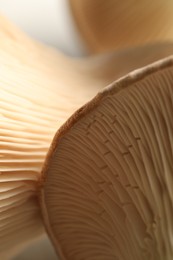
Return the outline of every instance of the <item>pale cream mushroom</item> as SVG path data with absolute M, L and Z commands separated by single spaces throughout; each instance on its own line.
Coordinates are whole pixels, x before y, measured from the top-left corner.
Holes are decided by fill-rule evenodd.
M 78 28 L 79 32 L 83 39 L 89 52 L 93 53 L 106 51 L 107 50 L 113 50 L 117 48 L 121 48 L 133 46 L 137 46 L 142 44 L 154 42 L 162 42 L 166 40 L 173 40 L 173 0 L 157 0 L 153 1 L 147 0 L 140 1 L 130 0 L 121 1 L 117 0 L 69 0 L 70 5 L 74 19 Z
M 173 126 L 173 57 L 166 59 L 131 73 L 106 88 L 88 103 L 77 111 L 58 131 L 52 143 L 43 171 L 43 177 L 40 198 L 43 216 L 46 227 L 57 253 L 62 260 L 119 260 L 173 260 Z
M 70 59 L 52 49 L 31 40 L 8 22 L 5 18 L 0 17 L 0 151 L 0 258 L 4 260 L 12 256 L 28 244 L 39 238 L 44 232 L 38 202 L 38 189 L 41 176 L 40 172 L 52 139 L 56 131 L 74 111 L 94 96 L 100 88 L 128 72 L 159 58 L 169 55 L 173 49 L 172 44 L 167 44 L 145 47 L 141 49 L 122 52 L 113 55 L 103 56 L 81 60 Z
M 37 195 L 41 168 L 51 141 L 57 129 L 74 111 L 94 95 L 97 91 L 97 87 L 94 80 L 90 79 L 84 81 L 83 76 L 76 72 L 74 63 L 52 49 L 41 45 L 29 39 L 2 17 L 0 17 L 0 259 L 5 260 L 14 255 L 29 243 L 39 238 L 44 232 L 39 210 Z
M 56 130 L 72 112 L 92 96 L 95 92 L 94 88 L 90 91 L 81 87 L 81 79 L 76 80 L 76 73 L 71 73 L 73 66 L 64 58 L 53 50 L 42 46 L 30 40 L 5 20 L 2 16 L 0 19 L 0 150 L 0 251 L 0 259 L 6 259 L 20 250 L 30 242 L 39 237 L 44 232 L 39 212 L 37 197 L 38 182 L 40 177 L 40 171 L 48 148 Z M 71 86 L 71 80 L 77 83 Z

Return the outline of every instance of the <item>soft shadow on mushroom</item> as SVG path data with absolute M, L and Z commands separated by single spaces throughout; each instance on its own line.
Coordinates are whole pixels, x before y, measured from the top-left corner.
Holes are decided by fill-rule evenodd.
M 83 259 L 98 260 L 113 260 L 117 259 L 126 260 L 171 260 L 173 256 L 173 246 L 172 242 L 173 232 L 173 220 L 172 216 L 173 208 L 173 121 L 173 57 L 166 59 L 131 73 L 104 89 L 93 99 L 79 110 L 58 130 L 48 154 L 43 170 L 42 187 L 40 193 L 40 200 L 44 222 L 58 255 L 65 260 L 79 260 Z
M 84 1 L 76 0 L 69 0 L 72 13 L 76 22 L 76 24 L 82 37 L 86 44 L 86 47 L 90 53 L 94 53 L 103 52 L 126 47 L 138 46 L 145 43 L 151 43 L 157 41 L 173 40 L 173 30 L 172 26 L 173 20 L 173 4 L 172 0 L 156 0 L 151 2 L 150 0 L 139 1 L 131 0 L 122 1 L 114 0 L 82 0 Z

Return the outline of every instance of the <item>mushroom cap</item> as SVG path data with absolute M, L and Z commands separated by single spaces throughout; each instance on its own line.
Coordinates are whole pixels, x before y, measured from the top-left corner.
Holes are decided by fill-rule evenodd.
M 151 2 L 150 0 L 140 1 L 128 0 L 124 1 L 112 0 L 82 0 L 84 1 L 76 0 L 69 0 L 71 9 L 79 31 L 85 42 L 90 53 L 95 53 L 113 50 L 117 48 L 121 48 L 140 45 L 145 43 L 158 42 L 173 39 L 173 31 L 172 27 L 173 19 L 173 2 L 170 0 L 156 0 Z
M 83 259 L 98 260 L 113 260 L 117 259 L 132 260 L 136 259 L 141 260 L 151 259 L 158 260 L 171 260 L 173 256 L 173 246 L 172 242 L 173 232 L 173 220 L 172 216 L 173 208 L 173 116 L 173 56 L 131 73 L 110 85 L 102 91 L 93 99 L 77 111 L 58 131 L 54 138 L 42 172 L 42 184 L 40 190 L 40 201 L 44 222 L 48 233 L 60 258 L 66 260 L 79 260 Z

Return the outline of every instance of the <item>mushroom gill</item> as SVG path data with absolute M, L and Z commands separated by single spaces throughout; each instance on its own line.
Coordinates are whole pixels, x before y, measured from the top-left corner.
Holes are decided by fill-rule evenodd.
M 40 193 L 40 200 L 43 218 L 50 237 L 60 258 L 66 260 L 80 260 L 84 259 L 95 260 L 113 260 L 117 259 L 126 260 L 173 260 L 173 220 L 172 216 L 173 208 L 173 116 L 173 57 L 166 59 L 131 73 L 117 81 L 103 90 L 93 99 L 74 114 L 58 131 L 53 141 L 43 170 L 42 185 Z
M 76 77 L 76 71 L 72 72 L 73 65 L 62 55 L 50 48 L 41 45 L 29 39 L 8 22 L 5 18 L 0 17 L 0 124 L 0 259 L 8 259 L 20 250 L 30 242 L 40 237 L 44 232 L 40 214 L 37 196 L 41 168 L 51 141 L 57 129 L 74 111 L 94 95 L 96 90 L 94 87 L 92 89 L 88 88 L 81 87 L 82 80 L 79 75 L 79 83 Z
M 113 0 L 82 0 L 84 1 L 76 0 L 69 0 L 72 13 L 77 26 L 82 37 L 86 44 L 86 47 L 91 53 L 95 53 L 113 50 L 117 48 L 130 47 L 153 42 L 162 42 L 166 40 L 173 40 L 173 31 L 172 27 L 173 19 L 173 4 L 172 0 L 157 0 L 153 1 L 147 0 L 140 1 L 130 0 L 123 1 Z

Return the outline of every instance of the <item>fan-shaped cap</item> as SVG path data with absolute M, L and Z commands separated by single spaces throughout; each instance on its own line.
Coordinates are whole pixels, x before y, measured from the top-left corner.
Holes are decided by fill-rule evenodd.
M 114 50 L 118 48 L 141 45 L 141 44 L 169 40 L 173 40 L 173 31 L 172 27 L 173 19 L 173 2 L 170 0 L 156 0 L 151 2 L 150 0 L 140 1 L 128 0 L 124 1 L 112 0 L 81 0 L 69 0 L 73 15 L 80 32 L 87 45 L 90 52 L 100 52 Z
M 173 256 L 172 238 L 173 234 L 173 220 L 172 216 L 173 208 L 173 118 L 173 58 L 172 57 L 136 71 L 117 81 L 102 91 L 92 100 L 76 112 L 58 131 L 52 143 L 43 171 L 43 177 L 40 198 L 45 225 L 52 241 L 61 259 L 76 260 L 86 259 L 95 260 L 113 260 L 117 259 L 132 260 L 136 259 L 141 260 L 151 259 L 158 260 L 171 260 Z

